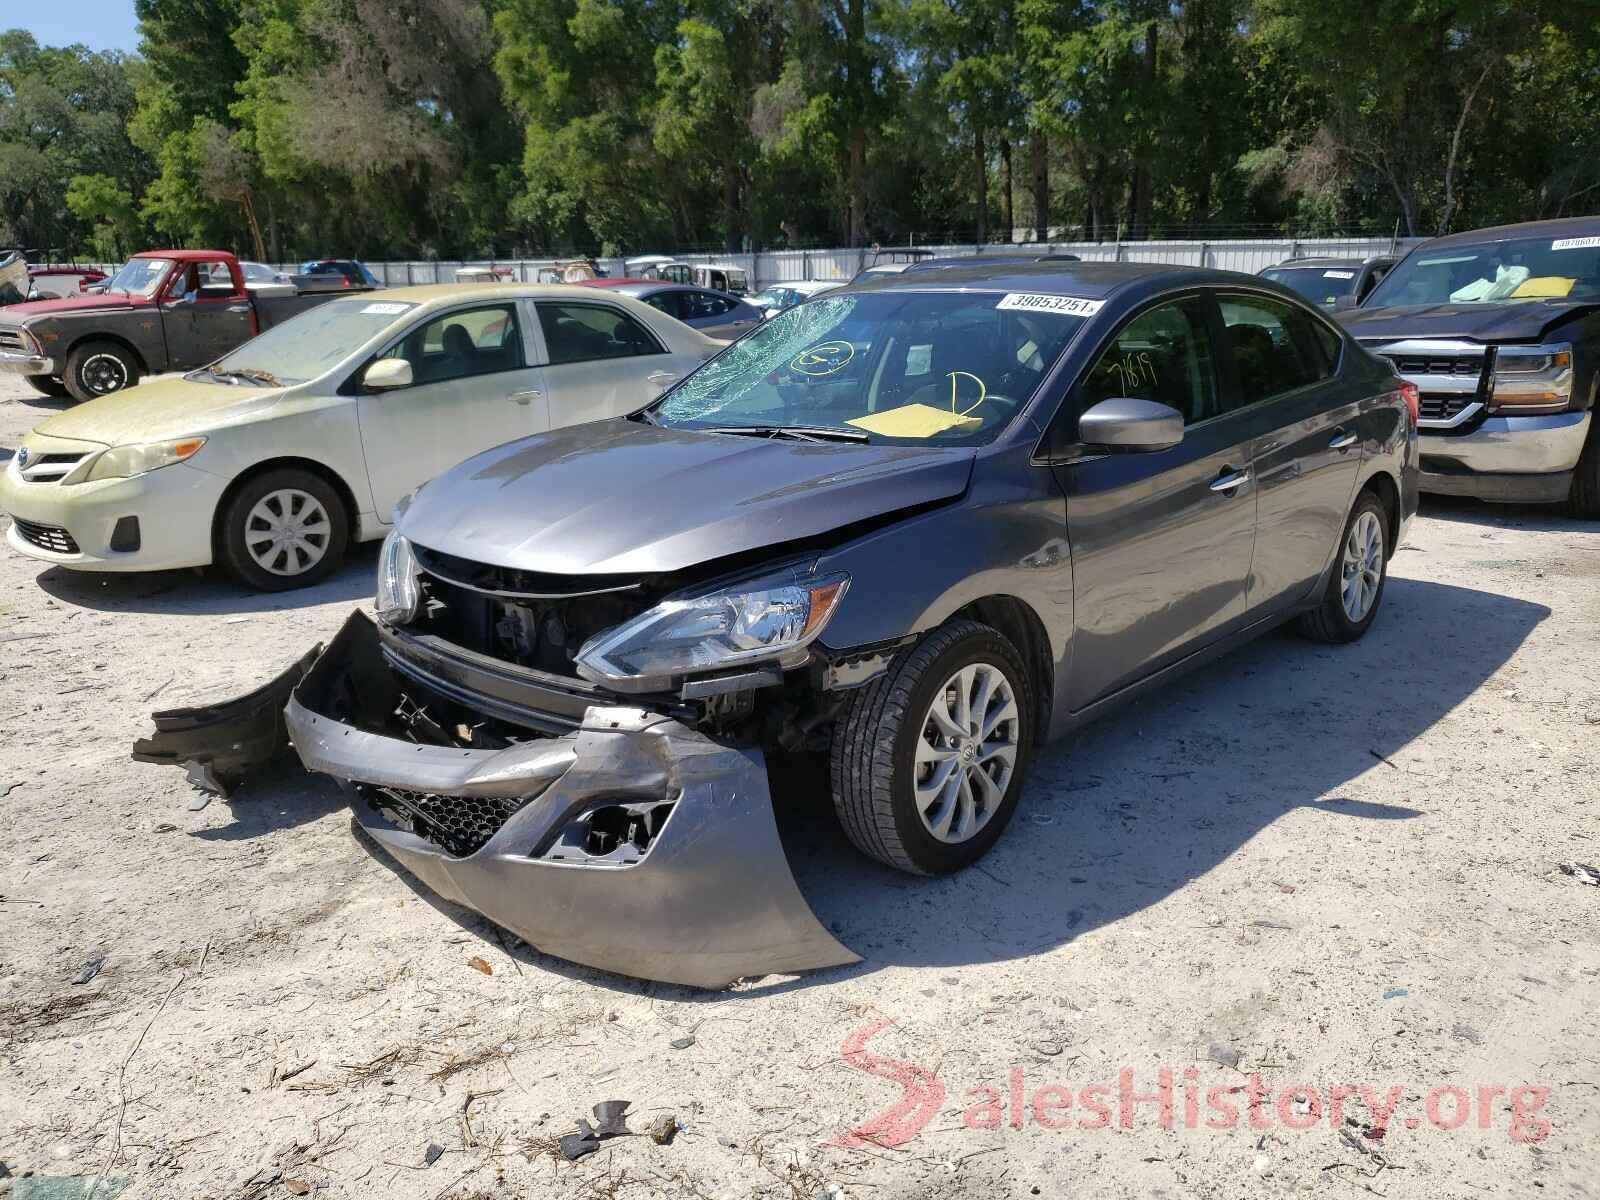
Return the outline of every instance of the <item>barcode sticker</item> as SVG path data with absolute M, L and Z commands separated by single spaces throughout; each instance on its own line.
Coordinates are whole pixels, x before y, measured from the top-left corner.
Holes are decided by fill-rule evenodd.
M 1585 236 L 1552 241 L 1551 248 L 1554 251 L 1585 248 L 1600 247 L 1600 236 Z
M 398 315 L 407 311 L 413 306 L 407 303 L 391 302 L 377 302 L 366 305 L 361 311 L 361 315 Z
M 997 303 L 996 308 L 1002 310 L 1033 311 L 1084 317 L 1090 317 L 1098 313 L 1105 301 L 1058 295 L 1012 293 L 1006 295 Z

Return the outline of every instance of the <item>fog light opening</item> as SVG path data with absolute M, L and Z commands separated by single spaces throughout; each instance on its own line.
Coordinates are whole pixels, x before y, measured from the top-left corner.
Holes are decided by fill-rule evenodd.
M 541 857 L 545 860 L 593 865 L 632 866 L 643 860 L 649 853 L 672 811 L 675 800 L 603 804 L 588 810 L 570 823 Z

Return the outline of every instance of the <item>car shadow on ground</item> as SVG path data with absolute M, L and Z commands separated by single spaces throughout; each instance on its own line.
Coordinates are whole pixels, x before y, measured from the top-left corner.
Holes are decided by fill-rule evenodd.
M 941 878 L 914 877 L 877 865 L 850 847 L 833 816 L 824 763 L 777 772 L 776 804 L 790 865 L 817 917 L 863 962 L 798 977 L 772 977 L 734 994 L 766 994 L 874 972 L 888 965 L 936 968 L 998 962 L 1038 954 L 1154 906 L 1224 861 L 1275 820 L 1301 809 L 1316 812 L 1316 835 L 1333 852 L 1366 821 L 1449 819 L 1408 805 L 1406 747 L 1492 677 L 1550 611 L 1543 606 L 1475 589 L 1390 577 L 1378 621 L 1364 640 L 1347 646 L 1320 646 L 1281 630 L 1200 669 L 1170 687 L 1040 751 L 1012 824 L 988 856 L 971 869 Z M 361 844 L 434 908 L 527 966 L 617 991 L 687 1000 L 724 1000 L 728 994 L 633 980 L 545 956 L 472 912 L 430 893 L 352 823 Z M 1289 936 L 1285 893 L 1265 888 L 1253 907 L 1229 911 L 1228 920 Z M 1381 803 L 1340 796 L 1343 786 L 1372 770 L 1389 793 Z
M 41 588 L 61 603 L 94 611 L 178 614 L 246 614 L 316 606 L 341 601 L 360 601 L 374 595 L 377 541 L 352 546 L 344 563 L 331 577 L 315 586 L 282 592 L 256 592 L 216 568 L 135 573 L 95 573 L 50 566 L 35 578 Z

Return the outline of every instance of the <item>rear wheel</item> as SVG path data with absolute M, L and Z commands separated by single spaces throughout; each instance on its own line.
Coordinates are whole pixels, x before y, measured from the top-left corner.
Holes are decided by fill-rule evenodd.
M 1321 605 L 1300 618 L 1298 630 L 1309 639 L 1329 643 L 1346 643 L 1361 637 L 1375 619 L 1384 590 L 1389 549 L 1387 545 L 1388 513 L 1382 501 L 1373 492 L 1362 492 L 1346 523 L 1334 568 Z
M 349 514 L 338 492 L 321 477 L 296 467 L 268 471 L 244 484 L 227 502 L 220 532 L 220 555 L 226 568 L 241 581 L 261 591 L 279 591 L 308 586 L 325 578 L 340 564 L 349 542 Z
M 25 377 L 27 382 L 36 390 L 47 397 L 64 398 L 69 396 L 68 389 L 62 380 L 56 377 L 48 375 L 30 375 Z
M 830 765 L 833 799 L 846 835 L 864 853 L 888 865 L 917 874 L 943 874 L 965 867 L 985 854 L 1002 833 L 1016 807 L 1031 752 L 1036 710 L 1027 673 L 1014 646 L 994 629 L 972 620 L 953 620 L 895 658 L 887 673 L 858 690 L 836 723 Z
M 73 349 L 68 356 L 62 379 L 66 389 L 73 398 L 84 402 L 134 386 L 139 382 L 140 374 L 138 363 L 129 351 L 113 341 L 97 340 L 85 343 Z

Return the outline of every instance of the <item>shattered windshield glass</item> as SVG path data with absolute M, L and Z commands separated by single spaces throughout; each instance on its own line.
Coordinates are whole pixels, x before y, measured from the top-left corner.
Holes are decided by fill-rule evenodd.
M 1520 238 L 1450 246 L 1431 251 L 1426 245 L 1407 257 L 1375 289 L 1363 307 L 1515 302 L 1557 299 L 1600 299 L 1600 235 L 1590 236 Z
M 781 312 L 674 388 L 649 414 L 656 423 L 677 428 L 827 430 L 871 440 L 907 440 L 976 445 L 991 440 L 1019 410 L 1098 302 L 1064 297 L 941 292 L 875 293 L 823 297 Z

